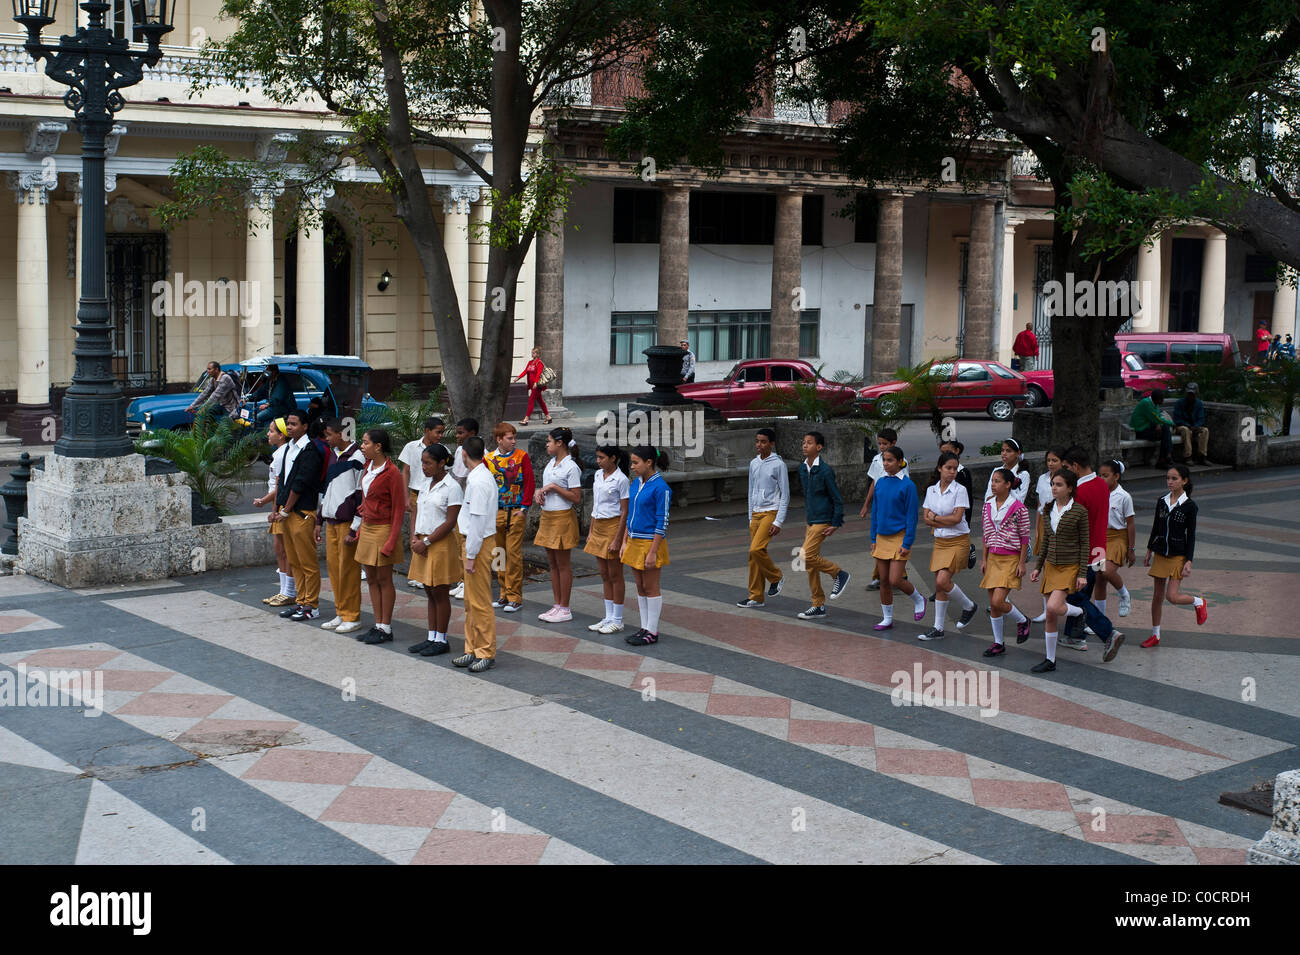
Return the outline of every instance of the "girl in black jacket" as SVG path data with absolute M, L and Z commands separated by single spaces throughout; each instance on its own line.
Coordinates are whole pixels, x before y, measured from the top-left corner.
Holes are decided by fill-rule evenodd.
M 1144 562 L 1154 582 L 1151 610 L 1153 631 L 1151 636 L 1140 645 L 1145 649 L 1159 646 L 1160 626 L 1164 601 L 1180 605 L 1193 605 L 1198 626 L 1204 624 L 1208 617 L 1208 606 L 1203 596 L 1191 596 L 1180 593 L 1182 579 L 1191 574 L 1198 506 L 1191 500 L 1192 485 L 1188 468 L 1182 464 L 1175 464 L 1167 470 L 1168 495 L 1157 501 L 1154 521 Z

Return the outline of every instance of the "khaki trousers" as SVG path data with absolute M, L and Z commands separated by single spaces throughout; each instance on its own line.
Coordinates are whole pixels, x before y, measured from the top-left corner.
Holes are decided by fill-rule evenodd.
M 841 572 L 841 568 L 835 563 L 820 556 L 820 551 L 823 541 L 822 531 L 830 525 L 824 523 L 808 525 L 803 546 L 803 556 L 809 579 L 812 607 L 825 606 L 826 596 L 820 582 L 820 572 L 835 577 Z
M 776 515 L 775 511 L 758 512 L 752 516 L 749 528 L 750 534 L 750 541 L 748 553 L 749 563 L 749 600 L 764 602 L 766 585 L 781 580 L 783 576 L 768 553 L 768 545 L 771 539 L 769 532 Z
M 511 602 L 522 602 L 523 567 L 522 552 L 524 533 L 527 522 L 527 510 L 518 508 L 499 508 L 497 514 L 497 531 L 495 537 L 495 545 L 503 550 L 504 558 L 504 569 L 497 572 L 501 596 Z
M 1201 457 L 1206 456 L 1208 448 L 1209 429 L 1205 427 L 1197 428 L 1191 428 L 1187 426 L 1175 426 L 1172 433 L 1182 437 L 1182 453 L 1184 460 L 1189 458 L 1193 455 L 1192 444 L 1193 435 L 1195 438 L 1195 454 Z
M 292 512 L 283 520 L 285 548 L 297 589 L 296 604 L 317 608 L 320 589 L 320 572 L 317 546 L 314 540 L 315 526 L 315 510 L 300 512 Z
M 333 591 L 336 615 L 346 622 L 355 622 L 360 620 L 361 601 L 360 578 L 361 566 L 355 559 L 356 543 L 349 545 L 344 542 L 350 531 L 350 524 L 346 522 L 335 523 L 326 521 L 324 525 L 324 536 L 326 543 L 326 558 L 328 575 Z
M 477 659 L 494 658 L 496 654 L 495 612 L 492 606 L 491 587 L 491 549 L 486 546 L 492 539 L 485 539 L 475 562 L 475 568 L 472 574 L 466 571 L 464 596 L 465 608 L 465 653 L 472 653 Z M 466 560 L 466 545 L 462 538 L 461 545 L 462 560 Z

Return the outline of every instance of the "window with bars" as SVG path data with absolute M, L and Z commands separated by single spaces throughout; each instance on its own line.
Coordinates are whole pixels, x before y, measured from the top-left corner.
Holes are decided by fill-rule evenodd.
M 770 310 L 746 310 L 742 311 L 693 311 L 688 314 L 688 340 L 698 362 L 727 360 L 731 361 L 770 357 Z M 656 342 L 657 317 L 655 312 L 616 312 L 611 314 L 611 365 L 640 364 L 643 360 L 642 351 Z M 820 340 L 820 309 L 806 309 L 801 312 L 799 330 L 799 357 L 818 357 Z

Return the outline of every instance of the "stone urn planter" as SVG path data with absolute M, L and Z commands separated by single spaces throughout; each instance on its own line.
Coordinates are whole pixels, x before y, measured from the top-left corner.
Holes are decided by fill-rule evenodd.
M 646 381 L 653 386 L 651 392 L 638 398 L 638 404 L 661 406 L 694 404 L 692 400 L 680 394 L 676 387 L 683 383 L 681 371 L 684 353 L 680 347 L 671 345 L 655 345 L 643 350 L 650 374 Z

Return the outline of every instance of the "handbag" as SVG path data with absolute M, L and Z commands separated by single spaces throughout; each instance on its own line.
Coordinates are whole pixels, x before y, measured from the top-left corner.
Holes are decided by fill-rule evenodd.
M 551 366 L 544 365 L 541 373 L 538 379 L 539 386 L 547 386 L 556 380 L 557 374 Z

